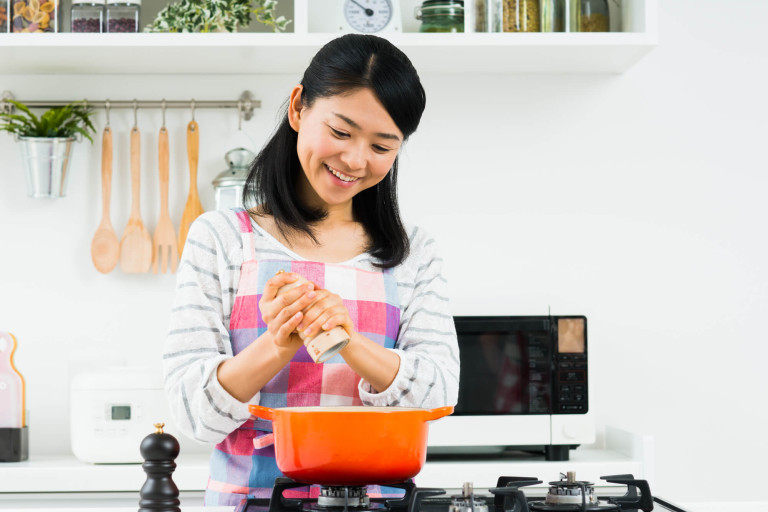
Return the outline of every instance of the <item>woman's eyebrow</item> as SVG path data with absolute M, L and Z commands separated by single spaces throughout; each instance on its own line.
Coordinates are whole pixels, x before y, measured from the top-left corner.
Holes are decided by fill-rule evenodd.
M 333 112 L 334 115 L 347 123 L 351 126 L 356 129 L 362 129 L 359 125 L 351 119 L 339 113 Z M 400 138 L 395 134 L 383 133 L 375 133 L 374 135 L 382 138 L 395 140 L 399 142 Z

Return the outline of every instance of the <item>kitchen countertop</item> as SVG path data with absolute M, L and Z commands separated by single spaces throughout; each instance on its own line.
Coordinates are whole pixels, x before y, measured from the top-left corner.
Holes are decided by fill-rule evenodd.
M 504 457 L 454 457 L 449 460 L 428 460 L 415 480 L 418 486 L 443 488 L 450 493 L 458 492 L 464 482 L 472 482 L 477 490 L 494 487 L 499 476 L 533 476 L 546 482 L 558 479 L 561 472 L 575 471 L 580 478 L 600 484 L 602 475 L 633 473 L 636 477 L 653 481 L 653 439 L 615 429 L 607 429 L 605 438 L 595 445 L 583 446 L 571 451 L 569 461 L 546 461 L 540 456 L 512 453 Z M 139 490 L 147 479 L 141 464 L 91 464 L 80 461 L 71 455 L 46 456 L 34 455 L 24 462 L 0 464 L 0 510 L 22 510 L 65 508 L 69 511 L 99 507 L 117 511 L 137 502 Z M 184 510 L 189 511 L 202 504 L 202 492 L 208 479 L 208 457 L 204 454 L 182 454 L 176 459 L 177 467 L 172 477 L 180 491 Z
M 530 457 L 495 458 L 486 460 L 464 458 L 452 460 L 428 461 L 415 480 L 422 486 L 460 489 L 464 481 L 473 481 L 476 488 L 493 487 L 498 476 L 503 474 L 534 475 L 545 481 L 558 479 L 560 472 L 573 471 L 587 479 L 598 478 L 607 474 L 632 473 L 638 477 L 647 476 L 648 470 L 643 461 L 615 451 L 580 448 L 571 452 L 571 461 L 552 462 Z M 16 463 L 5 463 L 0 465 L 0 493 L 79 492 L 128 492 L 140 489 L 147 477 L 140 464 L 91 464 L 82 462 L 71 456 L 32 457 L 27 461 Z M 208 475 L 208 460 L 204 454 L 186 457 L 180 456 L 176 461 L 177 467 L 172 477 L 180 491 L 200 491 L 204 489 Z

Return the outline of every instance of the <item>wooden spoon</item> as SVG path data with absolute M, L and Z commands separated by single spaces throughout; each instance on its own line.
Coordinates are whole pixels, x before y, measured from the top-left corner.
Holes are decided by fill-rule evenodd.
M 154 234 L 153 241 L 152 272 L 158 273 L 158 261 L 160 261 L 160 272 L 165 273 L 170 261 L 170 272 L 175 274 L 179 257 L 176 233 L 169 213 L 168 204 L 169 178 L 169 153 L 168 132 L 165 126 L 161 126 L 159 137 L 158 151 L 159 157 L 159 177 L 161 200 L 160 214 Z
M 133 126 L 131 133 L 131 157 L 132 208 L 128 223 L 121 239 L 120 255 L 121 271 L 128 273 L 134 273 L 149 272 L 152 260 L 152 240 L 141 219 L 140 206 L 140 133 L 137 126 Z
M 187 152 L 190 169 L 190 188 L 187 200 L 181 221 L 178 248 L 182 252 L 191 223 L 200 215 L 205 212 L 199 199 L 197 185 L 197 172 L 199 152 L 199 128 L 197 122 L 193 120 L 189 122 L 187 129 Z
M 91 244 L 91 255 L 94 266 L 100 273 L 110 273 L 115 267 L 119 259 L 120 243 L 110 220 L 110 203 L 113 153 L 112 134 L 110 127 L 106 126 L 103 133 L 102 154 L 102 218 Z

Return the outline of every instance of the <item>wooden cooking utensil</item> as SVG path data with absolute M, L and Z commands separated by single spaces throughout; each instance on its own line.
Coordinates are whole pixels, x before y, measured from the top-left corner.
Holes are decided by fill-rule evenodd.
M 160 262 L 160 271 L 165 274 L 170 261 L 170 272 L 175 274 L 179 257 L 176 233 L 169 213 L 168 204 L 169 178 L 169 154 L 168 131 L 164 125 L 160 128 L 158 149 L 159 159 L 159 176 L 161 205 L 159 219 L 154 234 L 153 240 L 152 271 L 158 274 L 158 262 Z
M 199 152 L 199 127 L 196 121 L 193 120 L 188 123 L 187 130 L 187 153 L 190 169 L 190 188 L 186 204 L 183 213 L 180 227 L 178 249 L 182 252 L 191 223 L 200 215 L 205 212 L 199 199 L 197 185 L 197 172 Z
M 152 260 L 152 240 L 141 219 L 140 206 L 140 133 L 136 125 L 131 130 L 130 156 L 132 192 L 132 205 L 131 214 L 121 240 L 120 249 L 120 262 L 122 271 L 128 273 L 134 273 L 149 272 Z
M 110 219 L 110 204 L 113 154 L 112 133 L 108 124 L 104 129 L 102 145 L 102 218 L 91 244 L 91 255 L 94 266 L 100 273 L 109 273 L 116 267 L 120 254 L 120 243 Z

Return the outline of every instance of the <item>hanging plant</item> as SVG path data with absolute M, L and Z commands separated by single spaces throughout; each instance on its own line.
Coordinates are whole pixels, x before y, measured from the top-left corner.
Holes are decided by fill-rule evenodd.
M 5 121 L 0 126 L 0 131 L 6 131 L 20 137 L 69 138 L 79 134 L 93 142 L 90 132 L 96 132 L 90 118 L 93 112 L 91 108 L 87 106 L 82 102 L 76 102 L 60 107 L 51 108 L 38 117 L 25 105 L 9 98 L 7 101 L 22 113 L 17 114 L 10 111 L 4 111 L 0 106 L 0 121 Z
M 284 31 L 289 21 L 282 16 L 275 18 L 275 11 L 277 4 L 277 0 L 253 0 L 253 6 L 251 0 L 182 0 L 170 4 L 159 12 L 154 22 L 145 28 L 144 32 L 235 32 L 238 27 L 247 27 L 254 15 L 257 21 L 271 28 L 276 32 Z

